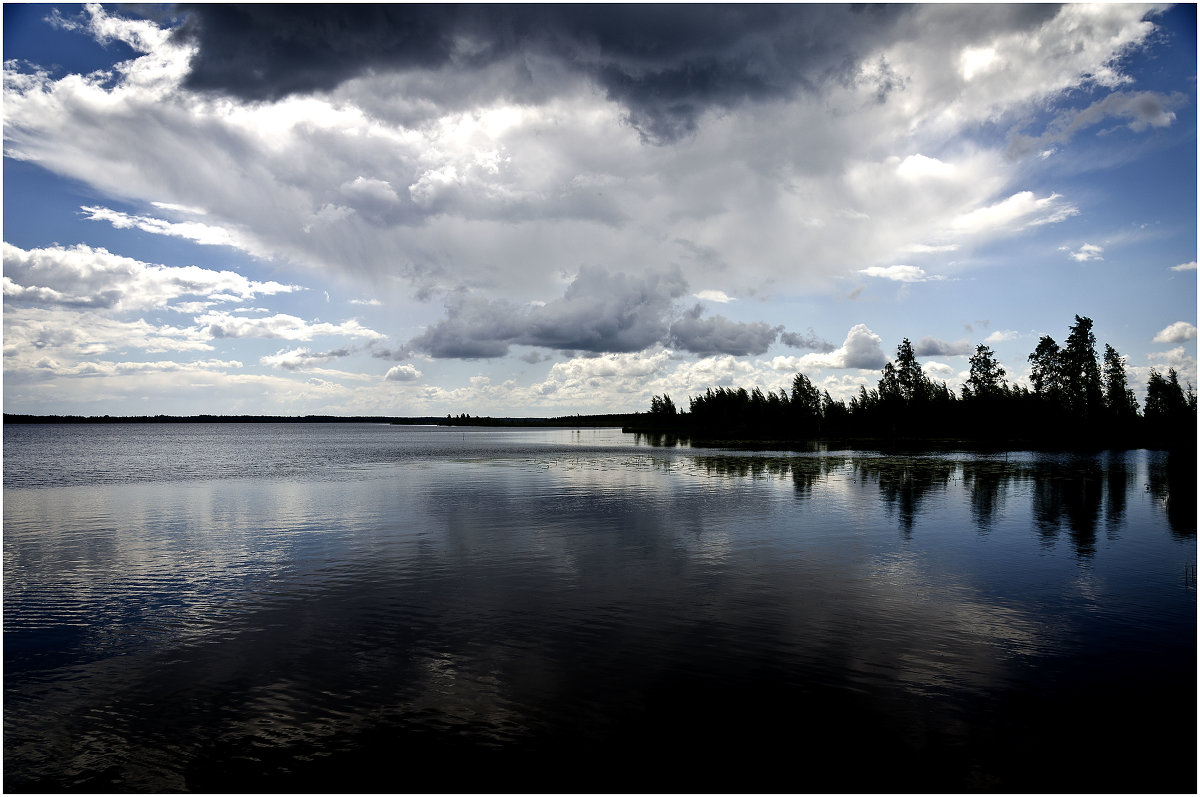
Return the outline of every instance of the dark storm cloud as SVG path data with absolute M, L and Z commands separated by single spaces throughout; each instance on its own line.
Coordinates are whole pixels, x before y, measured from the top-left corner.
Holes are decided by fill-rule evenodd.
M 378 345 L 373 345 L 374 341 L 368 344 L 368 351 L 371 357 L 391 361 L 398 361 L 406 359 L 410 357 L 412 353 L 411 349 L 407 347 L 399 349 L 386 348 Z
M 743 4 L 704 6 L 635 4 L 627 5 L 445 5 L 181 4 L 184 21 L 175 34 L 199 45 L 184 85 L 192 89 L 216 91 L 251 100 L 273 100 L 292 94 L 334 89 L 346 80 L 371 72 L 438 72 L 448 77 L 487 70 L 532 56 L 553 62 L 559 68 L 534 72 L 524 67 L 508 71 L 510 84 L 495 90 L 512 97 L 527 95 L 537 80 L 562 80 L 564 74 L 584 75 L 625 108 L 628 120 L 649 139 L 667 142 L 694 130 L 702 113 L 711 108 L 730 109 L 745 101 L 778 98 L 834 80 L 850 80 L 859 57 L 910 11 L 904 6 L 757 5 Z
M 972 354 L 976 348 L 967 340 L 948 342 L 928 337 L 922 337 L 914 347 L 914 353 L 918 356 L 962 356 Z
M 661 274 L 651 273 L 638 277 L 618 273 L 613 275 L 594 269 L 583 269 L 568 288 L 562 299 L 534 309 L 529 315 L 527 330 L 515 342 L 555 349 L 597 352 L 623 352 L 638 351 L 663 339 L 667 331 L 665 320 L 674 302 L 686 292 L 687 284 L 679 270 Z
M 699 355 L 728 354 L 737 356 L 758 355 L 765 353 L 770 345 L 776 341 L 783 326 L 771 326 L 763 322 L 746 323 L 733 321 L 723 316 L 703 318 L 703 307 L 697 304 L 670 327 L 670 345 Z
M 806 335 L 790 332 L 781 332 L 779 339 L 782 344 L 795 348 L 810 349 L 822 353 L 827 353 L 836 349 L 835 345 L 823 339 L 819 338 L 810 327 Z
M 487 300 L 461 292 L 451 297 L 446 306 L 447 317 L 408 343 L 406 348 L 426 353 L 437 358 L 475 359 L 501 357 L 508 353 L 510 343 L 522 330 L 519 308 L 505 302 Z
M 668 320 L 676 311 L 676 303 L 689 289 L 679 270 L 635 276 L 583 268 L 559 300 L 527 309 L 459 291 L 446 303 L 447 316 L 408 343 L 408 348 L 441 358 L 475 359 L 505 356 L 513 344 L 565 351 L 594 353 L 635 352 L 659 343 L 700 355 L 727 354 L 738 356 L 763 354 L 784 329 L 761 322 L 736 322 L 722 316 L 704 318 L 702 305 L 697 304 L 672 324 Z M 527 355 L 526 362 L 540 361 Z
M 437 69 L 451 60 L 456 30 L 469 35 L 464 6 L 412 4 L 179 4 L 185 20 L 174 35 L 193 40 L 200 46 L 186 81 L 188 88 L 215 90 L 252 100 L 273 100 L 292 94 L 332 89 L 344 81 L 376 67 Z
M 559 300 L 525 310 L 508 302 L 488 300 L 459 292 L 447 304 L 447 317 L 407 344 L 412 348 L 436 357 L 471 359 L 504 356 L 512 343 L 553 349 L 592 352 L 636 352 L 664 339 L 669 334 L 666 319 L 675 301 L 687 291 L 687 283 L 678 271 L 634 277 L 584 268 Z

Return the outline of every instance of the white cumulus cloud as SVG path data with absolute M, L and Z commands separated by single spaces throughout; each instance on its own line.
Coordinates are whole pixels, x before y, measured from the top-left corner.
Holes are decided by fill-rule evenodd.
M 25 250 L 5 242 L 3 246 L 5 302 L 11 306 L 31 304 L 121 310 L 134 310 L 165 306 L 170 302 L 184 296 L 201 297 L 220 302 L 239 302 L 257 297 L 304 290 L 299 286 L 270 281 L 255 281 L 229 270 L 218 271 L 195 266 L 173 267 L 143 262 L 82 244 L 71 247 L 55 246 Z
M 988 335 L 984 340 L 984 344 L 992 344 L 1005 342 L 1016 339 L 1020 337 L 1020 333 L 1014 330 L 996 330 Z
M 385 375 L 385 380 L 389 381 L 408 382 L 414 381 L 420 378 L 423 373 L 411 364 L 395 365 L 387 371 Z
M 1156 334 L 1152 341 L 1156 343 L 1177 343 L 1189 340 L 1195 339 L 1197 335 L 1197 327 L 1189 322 L 1179 321 L 1169 325 Z
M 800 371 L 811 368 L 860 369 L 878 369 L 883 367 L 888 359 L 882 349 L 882 338 L 871 330 L 864 324 L 857 324 L 849 330 L 842 346 L 826 353 L 814 352 L 798 357 L 777 357 L 772 360 L 772 369 L 784 371 Z

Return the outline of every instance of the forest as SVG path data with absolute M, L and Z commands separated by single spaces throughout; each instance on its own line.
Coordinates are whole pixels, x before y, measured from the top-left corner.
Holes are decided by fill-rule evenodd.
M 1121 355 L 1109 344 L 1099 356 L 1091 318 L 1076 316 L 1063 345 L 1044 335 L 1030 356 L 1032 388 L 1010 384 L 990 348 L 979 344 L 969 363 L 969 376 L 959 393 L 926 376 L 907 337 L 898 347 L 895 360 L 885 364 L 876 388 L 861 386 L 856 397 L 837 401 L 799 372 L 794 376 L 790 391 L 717 387 L 690 398 L 687 412 L 679 410 L 669 395 L 653 396 L 649 413 L 642 415 L 634 430 L 672 432 L 715 441 L 871 440 L 887 443 L 965 441 L 997 446 L 1023 445 L 1032 447 L 1193 449 L 1196 442 L 1196 396 L 1190 383 L 1185 391 L 1175 370 L 1150 372 L 1144 408 L 1140 406 L 1128 383 Z

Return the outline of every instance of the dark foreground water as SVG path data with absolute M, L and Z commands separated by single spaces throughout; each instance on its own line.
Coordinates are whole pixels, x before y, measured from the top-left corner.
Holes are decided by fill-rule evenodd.
M 4 427 L 4 784 L 7 791 L 1174 791 L 1196 791 L 1195 471 L 1148 451 L 1085 456 L 945 454 L 904 458 L 854 451 L 762 454 L 665 447 L 611 430 L 488 430 L 366 425 L 190 425 L 12 426 Z

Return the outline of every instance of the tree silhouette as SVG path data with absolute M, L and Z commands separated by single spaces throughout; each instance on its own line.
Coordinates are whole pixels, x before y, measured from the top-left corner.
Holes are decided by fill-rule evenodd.
M 970 374 L 962 390 L 964 399 L 994 400 L 1004 395 L 1006 384 L 1004 379 L 1006 372 L 995 359 L 990 347 L 980 344 L 970 360 Z
M 901 398 L 911 406 L 928 400 L 933 391 L 931 381 L 924 373 L 917 359 L 912 344 L 906 337 L 897 348 L 896 377 Z
M 804 374 L 797 373 L 793 379 L 789 404 L 794 433 L 799 437 L 809 437 L 818 433 L 821 427 L 823 399 L 819 391 Z
M 1137 401 L 1132 390 L 1128 387 L 1123 359 L 1111 345 L 1106 344 L 1103 365 L 1102 375 L 1104 390 L 1104 404 L 1108 415 L 1111 432 L 1121 438 L 1128 438 L 1135 430 L 1139 418 Z
M 1031 378 L 1035 394 L 1050 406 L 1059 407 L 1065 399 L 1065 387 L 1064 383 L 1065 373 L 1063 354 L 1055 340 L 1049 336 L 1041 336 L 1034 352 L 1029 355 L 1028 360 L 1031 364 Z
M 674 417 L 677 413 L 677 409 L 669 395 L 663 394 L 661 397 L 657 395 L 652 397 L 650 411 L 653 416 L 660 417 Z
M 1196 419 L 1196 397 L 1190 386 L 1186 395 L 1179 382 L 1177 372 L 1171 367 L 1166 377 L 1156 370 L 1152 370 L 1149 377 L 1145 409 L 1145 419 L 1148 436 L 1159 445 L 1171 448 L 1178 448 L 1195 443 Z
M 1071 326 L 1066 345 L 1062 352 L 1061 363 L 1063 370 L 1062 382 L 1065 387 L 1070 412 L 1085 423 L 1096 419 L 1101 415 L 1104 405 L 1100 368 L 1097 361 L 1096 343 L 1092 319 L 1075 315 L 1076 324 Z
M 934 382 L 924 372 L 908 337 L 898 346 L 895 360 L 885 363 L 875 390 L 862 385 L 848 401 L 833 399 L 827 391 L 821 392 L 805 374 L 795 373 L 789 391 L 719 387 L 690 398 L 688 413 L 678 413 L 669 396 L 655 396 L 651 402 L 650 423 L 712 439 L 744 439 L 791 441 L 841 437 L 893 444 L 903 441 L 954 440 L 1092 449 L 1138 445 L 1178 448 L 1195 445 L 1196 397 L 1190 385 L 1184 390 L 1175 371 L 1151 373 L 1143 418 L 1128 382 L 1122 356 L 1110 345 L 1105 345 L 1103 365 L 1098 361 L 1092 319 L 1076 315 L 1063 348 L 1049 335 L 1041 337 L 1029 357 L 1033 390 L 1006 382 L 1006 372 L 987 345 L 977 345 L 960 397 L 943 382 Z

